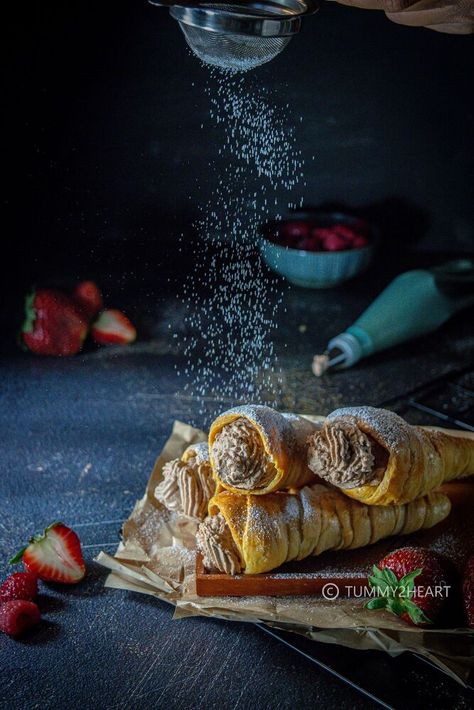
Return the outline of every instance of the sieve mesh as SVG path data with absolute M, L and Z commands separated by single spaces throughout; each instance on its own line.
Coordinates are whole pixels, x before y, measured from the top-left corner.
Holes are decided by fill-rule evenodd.
M 245 71 L 256 67 L 270 61 L 284 49 L 290 40 L 292 36 L 268 37 L 263 37 L 220 32 L 214 32 L 179 22 L 180 26 L 191 49 L 203 62 L 227 69 Z

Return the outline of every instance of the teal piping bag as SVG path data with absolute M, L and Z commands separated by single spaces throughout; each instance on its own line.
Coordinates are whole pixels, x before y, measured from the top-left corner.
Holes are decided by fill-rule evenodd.
M 357 320 L 345 332 L 338 335 L 329 342 L 326 354 L 321 356 L 315 356 L 313 363 L 313 373 L 318 376 L 330 369 L 344 369 L 350 367 L 363 358 L 407 341 L 427 334 L 437 329 L 459 310 L 474 304 L 474 259 L 458 259 L 430 269 L 408 271 L 396 277 Z

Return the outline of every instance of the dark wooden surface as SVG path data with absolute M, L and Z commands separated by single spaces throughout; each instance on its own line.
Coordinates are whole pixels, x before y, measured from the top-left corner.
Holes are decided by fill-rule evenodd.
M 82 538 L 89 571 L 84 583 L 69 590 L 43 585 L 41 603 L 45 619 L 38 630 L 20 642 L 0 636 L 0 703 L 2 707 L 81 708 L 103 707 L 230 708 L 313 707 L 323 701 L 326 707 L 367 707 L 357 693 L 251 626 L 204 619 L 172 620 L 172 609 L 164 604 L 135 594 L 103 589 L 104 571 L 92 561 L 98 550 L 114 551 L 121 523 L 142 493 L 155 458 L 168 435 L 174 419 L 196 419 L 196 402 L 181 391 L 183 383 L 176 378 L 174 367 L 182 356 L 172 351 L 160 328 L 166 331 L 170 313 L 180 313 L 173 299 L 148 307 L 154 314 L 154 337 L 131 348 L 93 351 L 67 361 L 12 353 L 1 360 L 1 390 L 0 409 L 2 441 L 0 489 L 0 571 L 3 577 L 8 571 L 7 560 L 29 534 L 58 518 L 75 527 Z M 380 356 L 354 370 L 317 382 L 308 370 L 312 351 L 367 303 L 371 290 L 356 282 L 329 295 L 295 289 L 286 292 L 287 313 L 281 318 L 276 337 L 277 349 L 284 358 L 286 373 L 281 400 L 299 410 L 327 412 L 336 404 L 374 403 L 474 360 L 470 326 L 472 312 L 459 315 L 437 335 Z M 465 697 L 451 681 L 438 677 L 440 707 L 466 707 Z M 304 321 L 309 330 L 301 335 L 296 327 Z M 145 304 L 136 302 L 136 313 Z M 283 345 L 292 342 L 291 353 Z

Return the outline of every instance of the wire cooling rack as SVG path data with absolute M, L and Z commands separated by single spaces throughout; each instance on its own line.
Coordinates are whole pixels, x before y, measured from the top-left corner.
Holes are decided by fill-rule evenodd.
M 426 707 L 448 708 L 462 702 L 467 707 L 474 705 L 474 677 L 465 689 L 427 660 L 412 653 L 407 652 L 394 659 L 383 652 L 375 651 L 360 651 L 316 642 L 299 635 L 257 624 L 261 630 L 287 646 L 336 678 L 352 687 L 375 705 L 385 708 L 398 708 L 403 706 L 405 710 Z M 381 403 L 377 406 L 394 410 L 411 423 L 474 431 L 474 368 L 470 367 L 454 373 L 450 373 L 402 395 Z

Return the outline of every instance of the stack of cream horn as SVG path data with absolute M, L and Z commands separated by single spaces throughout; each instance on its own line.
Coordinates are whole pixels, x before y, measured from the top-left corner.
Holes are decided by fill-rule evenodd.
M 394 412 L 368 407 L 338 409 L 319 424 L 295 415 L 283 414 L 259 404 L 232 408 L 217 418 L 211 426 L 208 443 L 190 446 L 181 458 L 164 465 L 162 480 L 155 492 L 156 498 L 168 508 L 198 521 L 197 542 L 207 569 L 228 574 L 252 574 L 270 571 L 284 563 L 333 550 L 360 548 L 392 535 L 403 535 L 432 527 L 447 517 L 451 507 L 449 497 L 438 489 L 443 483 L 474 474 L 474 437 L 460 432 L 411 426 Z

